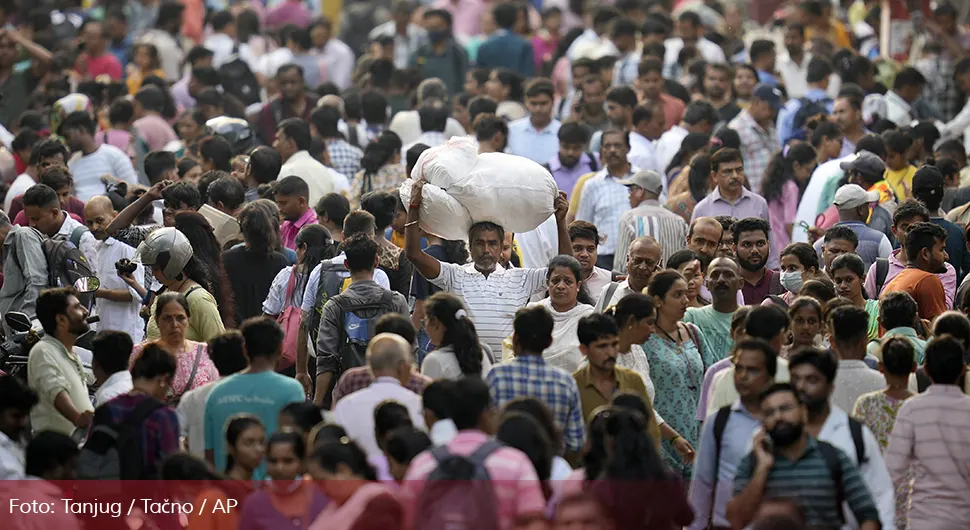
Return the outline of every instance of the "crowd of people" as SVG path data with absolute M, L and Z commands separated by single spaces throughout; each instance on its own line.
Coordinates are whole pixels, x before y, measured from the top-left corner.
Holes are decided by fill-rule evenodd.
M 549 0 L 152 1 L 54 2 L 43 7 L 5 0 L 0 1 L 0 246 L 2 253 L 0 380 L 0 478 L 50 486 L 0 487 L 0 496 L 57 498 L 73 479 L 178 481 L 185 500 L 233 501 L 234 510 L 193 513 L 177 521 L 142 513 L 148 528 L 472 529 L 963 529 L 970 520 L 970 383 L 965 375 L 970 349 L 970 35 L 966 2 L 782 0 L 619 0 L 604 2 Z M 534 230 L 511 233 L 501 219 L 475 220 L 461 241 L 443 238 L 424 208 L 443 191 L 426 187 L 422 154 L 446 155 L 468 136 L 482 153 L 540 164 L 560 191 L 534 209 L 554 213 Z M 55 525 L 20 511 L 3 516 L 12 528 Z M 97 524 L 66 512 L 51 515 L 64 530 Z

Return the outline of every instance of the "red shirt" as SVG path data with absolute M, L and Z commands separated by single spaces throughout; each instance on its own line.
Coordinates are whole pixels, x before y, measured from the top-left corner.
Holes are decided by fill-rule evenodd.
M 23 208 L 23 194 L 13 199 L 10 210 L 7 214 L 13 217 L 13 223 L 22 226 L 29 226 Z M 84 202 L 72 196 L 67 207 L 63 209 L 68 212 L 71 217 L 83 224 L 86 224 L 83 217 L 85 204 Z
M 86 70 L 81 69 L 83 63 L 80 58 L 74 68 L 86 78 L 94 79 L 102 75 L 108 75 L 113 81 L 120 81 L 123 77 L 123 73 L 121 64 L 117 58 L 112 54 L 107 52 L 97 57 L 87 56 L 87 61 Z

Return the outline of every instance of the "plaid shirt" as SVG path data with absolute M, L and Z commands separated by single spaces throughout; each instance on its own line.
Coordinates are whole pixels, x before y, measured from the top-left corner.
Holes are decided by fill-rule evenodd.
M 373 374 L 367 366 L 348 369 L 341 375 L 332 392 L 332 403 L 335 404 L 343 397 L 362 389 L 369 387 L 374 380 Z M 412 371 L 409 382 L 406 388 L 411 391 L 417 394 L 423 394 L 425 387 L 429 385 L 433 380 L 419 373 Z
M 342 139 L 332 139 L 327 141 L 327 146 L 333 168 L 338 172 L 350 178 L 360 170 L 360 163 L 363 155 L 363 151 Z
M 548 365 L 540 355 L 517 356 L 509 363 L 494 366 L 485 379 L 489 385 L 492 399 L 499 408 L 503 407 L 508 402 L 520 397 L 532 397 L 546 403 L 552 410 L 559 426 L 563 429 L 566 448 L 571 451 L 581 451 L 585 442 L 585 428 L 579 391 L 574 378 L 563 369 Z
M 922 98 L 938 110 L 943 122 L 948 122 L 954 118 L 963 106 L 959 90 L 953 77 L 955 64 L 953 60 L 942 54 L 932 54 L 917 61 L 915 67 L 926 77 L 926 85 L 922 92 Z
M 619 233 L 620 219 L 625 212 L 631 209 L 629 202 L 629 189 L 618 181 L 628 178 L 640 170 L 631 164 L 628 174 L 617 176 L 611 175 L 606 167 L 602 169 L 586 182 L 580 198 L 576 219 L 590 222 L 597 226 L 602 234 L 606 236 L 604 241 L 598 246 L 598 255 L 613 255 L 616 251 Z
M 156 478 L 162 460 L 169 455 L 180 451 L 179 440 L 180 431 L 177 413 L 171 406 L 165 405 L 152 412 L 142 423 L 140 429 L 141 437 L 141 447 L 143 455 L 143 471 L 145 477 Z M 105 420 L 112 423 L 117 423 L 125 420 L 148 396 L 141 394 L 123 394 L 98 407 L 95 414 L 96 420 Z
M 741 141 L 741 152 L 743 157 L 744 171 L 750 185 L 750 189 L 756 192 L 760 192 L 762 178 L 772 158 L 781 148 L 778 142 L 778 138 L 773 127 L 765 129 L 756 122 L 746 108 L 729 123 L 729 127 L 737 132 Z

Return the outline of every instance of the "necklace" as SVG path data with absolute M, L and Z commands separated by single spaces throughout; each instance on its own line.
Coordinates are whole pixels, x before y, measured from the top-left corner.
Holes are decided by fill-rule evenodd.
M 682 354 L 681 343 L 678 339 L 680 339 L 681 334 L 679 324 L 677 327 L 677 340 L 672 336 L 665 330 L 658 325 L 656 328 L 670 341 L 674 343 L 677 348 L 677 353 L 678 355 Z
M 683 358 L 684 366 L 687 381 L 687 387 L 692 393 L 698 391 L 698 383 L 693 376 L 691 366 L 690 358 L 684 355 L 682 347 L 683 342 L 680 342 L 672 336 L 668 332 L 658 325 L 656 327 L 665 337 L 676 345 L 676 353 L 679 358 Z M 677 329 L 677 338 L 681 339 L 681 329 L 678 322 Z

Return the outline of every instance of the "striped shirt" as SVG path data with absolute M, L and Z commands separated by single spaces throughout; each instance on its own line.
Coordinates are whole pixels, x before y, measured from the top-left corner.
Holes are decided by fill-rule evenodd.
M 598 255 L 614 255 L 617 249 L 618 236 L 621 216 L 630 209 L 628 188 L 618 182 L 635 174 L 639 169 L 631 165 L 627 174 L 619 176 L 610 175 L 607 168 L 600 170 L 591 178 L 586 183 L 581 196 L 576 219 L 590 222 L 597 226 L 602 234 L 606 236 L 605 240 L 598 246 Z
M 908 399 L 899 410 L 886 453 L 886 462 L 894 481 L 903 480 L 911 466 L 916 470 L 909 517 L 910 530 L 944 530 L 965 528 L 970 520 L 970 457 L 966 449 L 970 443 L 970 398 L 964 394 L 958 386 L 933 384 L 922 394 Z
M 656 200 L 645 200 L 636 207 L 623 213 L 620 218 L 619 225 L 619 233 L 614 258 L 613 270 L 623 273 L 627 272 L 626 260 L 628 249 L 632 241 L 642 236 L 649 235 L 657 239 L 661 247 L 662 263 L 666 262 L 673 253 L 686 248 L 686 238 L 688 230 L 688 224 L 680 216 L 665 208 Z
M 463 298 L 481 340 L 496 352 L 501 351 L 503 339 L 512 334 L 512 325 L 516 311 L 526 305 L 532 296 L 546 289 L 547 268 L 525 269 L 512 268 L 507 270 L 499 266 L 487 277 L 477 270 L 473 264 L 461 265 L 441 262 L 439 276 L 428 281 L 446 291 L 450 291 Z
M 549 406 L 560 428 L 563 432 L 566 448 L 571 451 L 581 451 L 585 442 L 585 425 L 578 386 L 571 374 L 560 368 L 549 365 L 541 356 L 535 355 L 518 356 L 508 363 L 494 366 L 485 379 L 489 385 L 492 400 L 499 409 L 516 398 L 529 397 L 538 399 Z
M 805 450 L 797 460 L 791 461 L 776 452 L 774 463 L 768 475 L 762 499 L 789 499 L 799 506 L 804 514 L 807 527 L 822 529 L 837 529 L 842 527 L 840 507 L 837 503 L 836 484 L 814 437 L 809 436 Z M 837 450 L 841 466 L 845 500 L 858 521 L 879 521 L 879 515 L 857 467 L 843 451 Z M 756 457 L 751 452 L 740 460 L 734 482 L 734 496 L 741 494 L 751 480 L 754 470 Z

